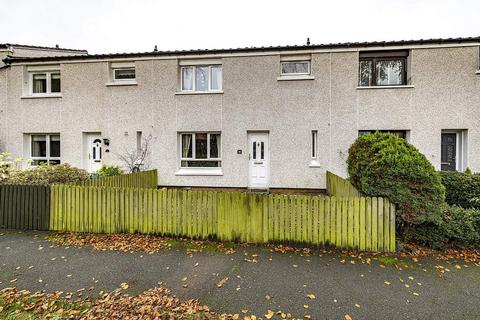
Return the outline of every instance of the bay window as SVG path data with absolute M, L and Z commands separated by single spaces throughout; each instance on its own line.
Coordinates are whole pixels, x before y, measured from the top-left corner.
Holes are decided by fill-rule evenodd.
M 194 133 L 181 133 L 180 136 L 180 168 L 221 168 L 221 133 L 199 132 Z
M 376 86 L 407 85 L 407 65 L 408 51 L 403 51 L 367 52 L 360 52 L 359 69 L 359 86 L 363 87 Z
M 203 66 L 199 65 L 197 66 L 187 66 L 181 67 L 181 91 L 200 92 L 222 91 L 222 65 L 215 65 Z
M 51 165 L 60 163 L 60 134 L 31 134 L 30 137 L 30 158 L 32 161 L 32 165 L 36 166 L 42 164 L 51 164 Z

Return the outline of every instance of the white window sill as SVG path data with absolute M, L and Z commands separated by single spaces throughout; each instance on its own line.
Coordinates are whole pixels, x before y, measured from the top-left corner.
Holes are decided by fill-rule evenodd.
M 62 98 L 62 94 L 61 93 L 55 94 L 39 94 L 25 95 L 21 96 L 21 99 L 29 99 L 46 98 Z
M 194 95 L 211 94 L 222 94 L 225 92 L 221 91 L 181 91 L 179 92 L 175 92 L 175 95 Z
M 480 75 L 480 70 L 478 70 L 477 69 L 476 74 Z
M 310 168 L 319 168 L 321 167 L 319 161 L 315 160 L 311 160 L 310 164 L 309 165 Z
M 181 168 L 175 172 L 175 175 L 180 176 L 222 176 L 223 174 L 222 169 L 220 168 Z
M 136 86 L 137 84 L 137 82 L 135 81 L 115 81 L 111 82 L 107 82 L 106 85 L 107 86 Z
M 389 86 L 357 86 L 357 90 L 361 90 L 378 89 L 395 89 L 410 88 L 414 88 L 414 85 L 391 85 Z
M 285 75 L 277 77 L 277 81 L 290 81 L 307 80 L 314 80 L 315 78 L 314 76 L 308 75 Z

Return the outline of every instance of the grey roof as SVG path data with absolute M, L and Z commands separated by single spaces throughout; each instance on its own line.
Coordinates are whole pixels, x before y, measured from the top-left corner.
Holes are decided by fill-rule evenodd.
M 0 48 L 3 49 L 7 49 L 10 47 L 17 47 L 34 49 L 47 50 L 69 51 L 74 52 L 83 53 L 88 54 L 87 50 L 65 48 L 57 47 L 38 46 L 32 45 L 17 44 L 9 43 L 0 43 Z
M 322 49 L 354 48 L 359 47 L 379 47 L 402 46 L 437 44 L 451 44 L 474 43 L 480 43 L 480 36 L 476 37 L 445 38 L 410 40 L 381 41 L 367 42 L 355 42 L 337 43 L 323 44 L 301 45 L 274 46 L 260 47 L 229 48 L 219 49 L 197 49 L 187 50 L 157 51 L 130 53 L 95 54 L 52 56 L 38 57 L 8 57 L 2 61 L 8 64 L 18 62 L 32 62 L 49 61 L 72 60 L 90 60 L 110 58 L 124 58 L 147 57 L 163 56 L 194 55 L 218 54 L 231 53 L 258 52 L 279 51 L 301 50 Z

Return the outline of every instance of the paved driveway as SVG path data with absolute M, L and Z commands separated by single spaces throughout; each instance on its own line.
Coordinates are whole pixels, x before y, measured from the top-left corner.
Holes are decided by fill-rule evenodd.
M 317 252 L 308 257 L 297 253 L 272 253 L 265 248 L 251 247 L 238 249 L 233 255 L 217 252 L 187 254 L 183 249 L 166 250 L 153 254 L 110 251 L 98 251 L 88 247 L 77 248 L 57 247 L 44 239 L 45 233 L 0 232 L 0 288 L 16 286 L 21 289 L 73 292 L 82 297 L 116 289 L 123 281 L 129 284 L 128 292 L 135 294 L 156 286 L 162 286 L 172 289 L 173 293 L 182 298 L 194 298 L 218 311 L 239 313 L 244 310 L 261 317 L 269 310 L 288 312 L 297 318 L 308 314 L 314 319 L 343 319 L 346 313 L 354 319 L 478 319 L 480 315 L 480 268 L 472 264 L 421 259 L 417 264 L 410 261 L 395 261 L 391 258 L 372 261 L 370 266 L 358 259 L 331 253 L 321 255 Z M 309 298 L 310 293 L 314 295 L 314 299 Z M 395 268 L 394 263 L 402 269 Z

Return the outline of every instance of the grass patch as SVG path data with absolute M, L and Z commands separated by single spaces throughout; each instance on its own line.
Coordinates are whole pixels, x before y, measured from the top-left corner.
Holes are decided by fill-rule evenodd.
M 404 268 L 414 268 L 414 265 L 407 260 L 401 260 L 396 257 L 392 256 L 377 256 L 375 259 L 381 263 L 385 264 L 383 265 L 387 265 L 398 266 Z

